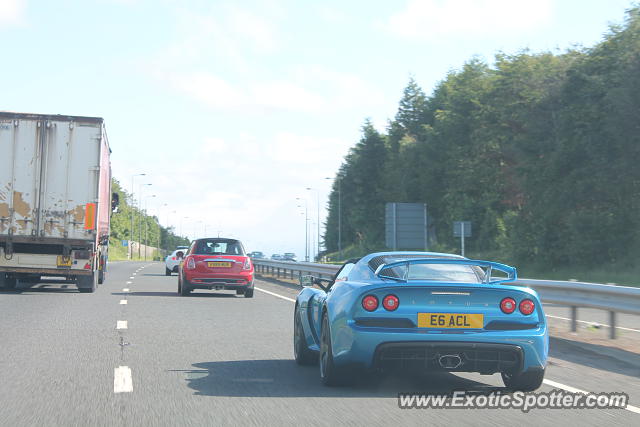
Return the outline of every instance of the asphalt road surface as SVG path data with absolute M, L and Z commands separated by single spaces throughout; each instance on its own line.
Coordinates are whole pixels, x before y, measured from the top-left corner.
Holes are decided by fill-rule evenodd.
M 458 389 L 485 390 L 503 387 L 499 375 L 485 376 L 470 374 L 368 378 L 349 388 L 326 388 L 319 383 L 318 367 L 297 367 L 292 356 L 292 322 L 294 289 L 258 280 L 254 299 L 239 298 L 232 292 L 197 291 L 188 297 L 177 297 L 177 276 L 165 277 L 163 263 L 111 263 L 107 281 L 93 294 L 79 294 L 74 286 L 42 285 L 17 291 L 0 291 L 0 318 L 3 324 L 0 343 L 0 424 L 8 426 L 55 425 L 136 425 L 440 425 L 449 427 L 460 425 L 639 425 L 640 413 L 622 409 L 534 409 L 526 414 L 517 409 L 399 409 L 397 394 L 403 392 L 442 393 Z M 597 347 L 577 347 L 570 341 L 552 338 L 550 362 L 541 392 L 563 387 L 593 392 L 627 392 L 631 405 L 640 406 L 640 365 L 602 355 Z

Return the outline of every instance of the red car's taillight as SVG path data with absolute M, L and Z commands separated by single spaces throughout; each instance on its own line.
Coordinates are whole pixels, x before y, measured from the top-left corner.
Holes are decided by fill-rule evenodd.
M 535 305 L 533 301 L 528 299 L 525 299 L 520 302 L 519 307 L 520 312 L 525 315 L 529 315 L 533 313 L 535 309 Z
M 399 305 L 399 300 L 397 296 L 391 294 L 384 297 L 382 304 L 384 308 L 388 311 L 393 311 L 397 309 Z
M 245 260 L 243 264 L 243 270 L 250 270 L 252 266 L 251 267 L 251 262 L 249 258 L 245 258 Z
M 192 270 L 196 268 L 195 262 L 194 258 L 190 257 L 188 257 L 186 263 L 186 268 L 190 270 Z
M 378 300 L 375 296 L 371 295 L 368 295 L 363 298 L 362 303 L 362 307 L 366 310 L 371 312 L 372 311 L 376 310 L 378 307 Z
M 502 311 L 506 314 L 510 314 L 514 312 L 516 308 L 516 301 L 512 298 L 508 297 L 503 299 L 500 303 L 500 307 Z

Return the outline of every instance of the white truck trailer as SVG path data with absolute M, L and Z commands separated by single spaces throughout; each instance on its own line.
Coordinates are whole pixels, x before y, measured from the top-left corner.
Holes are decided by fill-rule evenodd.
M 17 284 L 33 284 L 50 277 L 76 283 L 80 292 L 94 292 L 98 283 L 104 282 L 108 253 L 108 243 L 111 211 L 118 205 L 117 194 L 111 195 L 110 151 L 103 118 L 0 112 L 0 287 L 15 288 Z

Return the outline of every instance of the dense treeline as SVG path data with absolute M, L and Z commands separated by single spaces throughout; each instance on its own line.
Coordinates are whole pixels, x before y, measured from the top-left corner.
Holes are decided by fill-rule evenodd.
M 148 215 L 142 210 L 130 204 L 130 195 L 124 191 L 117 180 L 112 179 L 112 191 L 119 193 L 120 204 L 117 212 L 112 214 L 111 223 L 110 244 L 113 249 L 121 247 L 121 240 L 127 240 L 140 241 L 148 246 L 157 247 L 167 250 L 174 250 L 177 245 L 189 245 L 189 240 L 183 237 L 176 236 L 171 227 L 166 228 L 160 225 L 157 217 Z M 134 215 L 134 221 L 133 234 L 131 228 L 131 218 L 132 210 Z
M 540 53 L 498 54 L 492 66 L 473 58 L 460 70 L 448 74 L 428 97 L 413 79 L 405 89 L 395 119 L 390 121 L 385 134 L 378 133 L 368 121 L 364 124 L 361 140 L 351 149 L 338 173 L 330 196 L 325 241 L 328 253 L 338 250 L 338 206 L 341 201 L 342 247 L 353 245 L 364 250 L 384 248 L 384 203 L 389 202 L 426 202 L 430 213 L 431 250 L 456 251 L 459 243 L 452 235 L 452 221 L 472 220 L 475 235 L 467 241 L 470 254 L 496 257 L 509 262 L 537 262 L 555 265 L 585 265 L 597 262 L 623 262 L 635 260 L 640 252 L 640 7 L 629 10 L 624 26 L 612 27 L 601 43 L 590 49 L 572 50 L 562 54 Z

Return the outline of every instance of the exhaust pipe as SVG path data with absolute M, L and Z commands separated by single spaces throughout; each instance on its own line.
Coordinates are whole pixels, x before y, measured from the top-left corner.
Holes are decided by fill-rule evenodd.
M 443 355 L 438 358 L 438 362 L 441 367 L 445 369 L 455 369 L 462 365 L 462 358 L 458 355 Z

